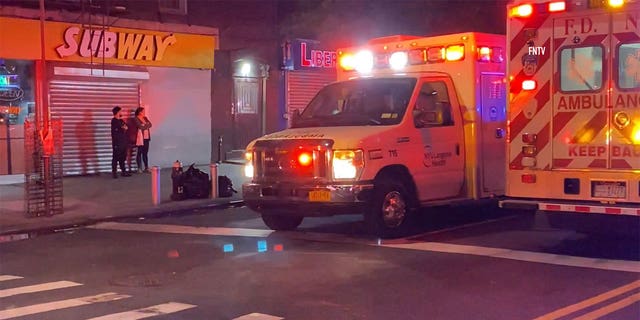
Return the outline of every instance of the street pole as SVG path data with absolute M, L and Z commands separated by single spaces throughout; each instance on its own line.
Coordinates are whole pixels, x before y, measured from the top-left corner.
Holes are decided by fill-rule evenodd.
M 49 113 L 47 99 L 45 99 L 46 95 L 46 75 L 45 32 L 45 17 L 46 13 L 44 0 L 39 0 L 40 18 L 40 43 L 41 57 L 40 61 L 36 62 L 36 94 L 37 98 L 36 117 L 36 129 L 43 129 L 43 136 L 46 136 L 49 128 Z

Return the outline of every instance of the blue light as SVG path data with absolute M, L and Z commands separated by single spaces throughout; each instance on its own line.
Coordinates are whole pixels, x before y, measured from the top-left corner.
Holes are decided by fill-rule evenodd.
M 263 240 L 261 240 L 257 242 L 258 252 L 266 252 L 267 250 L 267 241 Z
M 234 250 L 234 248 L 233 244 L 224 244 L 223 248 L 223 252 L 233 252 Z

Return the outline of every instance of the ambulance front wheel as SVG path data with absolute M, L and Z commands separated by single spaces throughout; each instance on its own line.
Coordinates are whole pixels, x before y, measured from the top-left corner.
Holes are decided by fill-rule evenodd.
M 302 222 L 304 217 L 298 216 L 294 216 L 271 214 L 262 214 L 261 217 L 264 222 L 270 229 L 278 231 L 287 231 L 292 230 L 298 227 Z
M 401 183 L 387 178 L 375 183 L 374 191 L 368 207 L 364 215 L 365 223 L 369 232 L 377 236 L 384 238 L 399 237 L 405 233 L 407 228 L 410 208 L 408 194 L 404 185 Z

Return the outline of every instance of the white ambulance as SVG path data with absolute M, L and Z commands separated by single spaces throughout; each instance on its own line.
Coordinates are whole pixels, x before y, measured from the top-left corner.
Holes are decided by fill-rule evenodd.
M 509 88 L 508 110 L 509 130 L 508 137 L 506 194 L 510 199 L 500 202 L 503 207 L 523 207 L 550 211 L 640 216 L 640 1 L 548 1 L 531 0 L 515 2 L 508 7 L 507 44 Z
M 339 50 L 338 82 L 323 87 L 293 123 L 292 128 L 256 139 L 248 145 L 246 154 L 248 162 L 244 173 L 252 180 L 242 186 L 246 206 L 260 213 L 266 225 L 275 230 L 290 230 L 299 226 L 304 217 L 362 213 L 370 230 L 379 236 L 396 236 L 407 226 L 409 215 L 418 207 L 492 198 L 504 194 L 506 121 L 505 36 L 480 33 L 461 33 L 431 37 L 394 36 L 372 40 L 365 46 Z

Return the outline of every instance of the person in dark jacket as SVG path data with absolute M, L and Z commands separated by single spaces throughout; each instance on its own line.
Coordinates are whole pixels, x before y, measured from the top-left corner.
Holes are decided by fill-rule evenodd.
M 136 144 L 137 148 L 136 157 L 136 161 L 138 169 L 138 172 L 142 172 L 141 167 L 141 159 L 144 163 L 144 172 L 149 173 L 148 159 L 148 155 L 150 140 L 150 130 L 149 130 L 152 126 L 152 124 L 145 114 L 145 109 L 142 107 L 138 107 L 135 112 L 135 117 L 134 117 L 137 128 L 137 133 Z
M 112 109 L 113 117 L 111 121 L 111 128 L 112 148 L 113 152 L 112 159 L 112 175 L 115 180 L 117 177 L 117 165 L 119 165 L 122 172 L 121 175 L 126 177 L 131 175 L 126 170 L 125 165 L 125 161 L 128 145 L 128 140 L 126 134 L 128 128 L 122 117 L 121 109 L 118 105 Z

